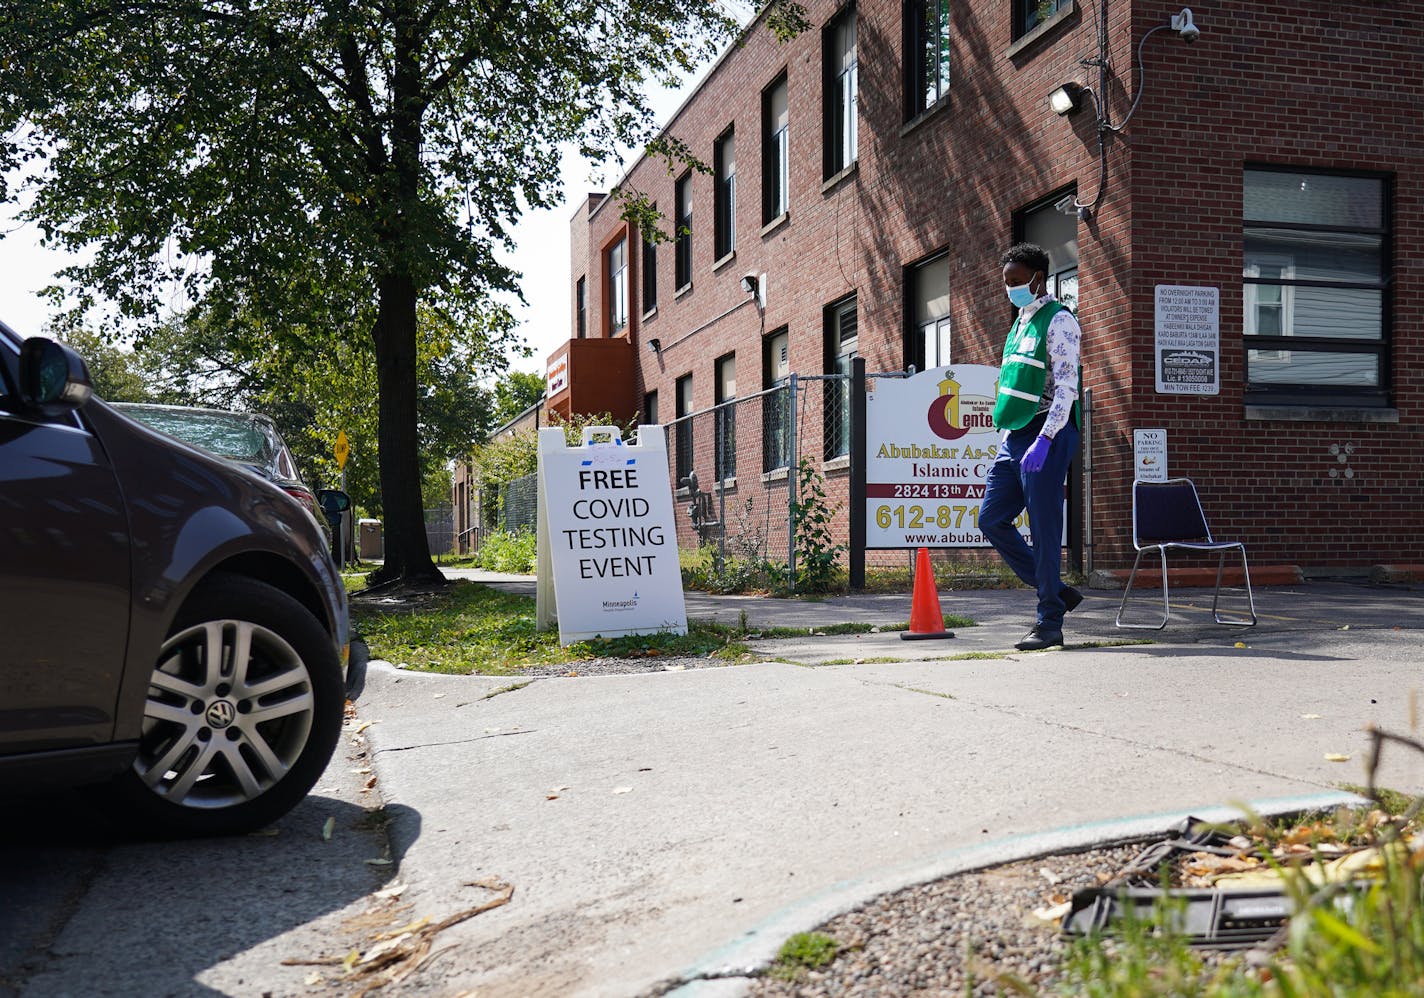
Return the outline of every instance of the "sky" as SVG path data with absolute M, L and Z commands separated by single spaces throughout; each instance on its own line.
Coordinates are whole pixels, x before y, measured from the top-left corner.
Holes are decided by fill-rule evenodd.
M 523 274 L 522 289 L 528 305 L 514 307 L 521 339 L 533 348 L 532 357 L 511 357 L 511 369 L 544 373 L 546 357 L 570 336 L 571 305 L 569 223 L 575 211 L 591 190 L 608 190 L 634 161 L 636 153 L 626 155 L 621 166 L 609 166 L 603 170 L 603 183 L 595 186 L 590 179 L 590 165 L 571 148 L 563 158 L 564 202 L 552 208 L 528 212 L 514 230 L 517 249 L 504 261 Z M 55 311 L 38 293 L 39 289 L 54 282 L 54 272 L 75 260 L 62 252 L 41 246 L 38 228 L 16 221 L 17 206 L 0 204 L 0 289 L 0 319 L 23 336 L 40 335 Z M 679 89 L 659 89 L 648 94 L 658 124 L 665 124 L 709 67 L 704 67 Z

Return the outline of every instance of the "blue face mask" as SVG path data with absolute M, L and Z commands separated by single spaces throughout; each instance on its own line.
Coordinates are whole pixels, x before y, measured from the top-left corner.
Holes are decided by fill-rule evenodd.
M 1036 298 L 1031 289 L 1031 283 L 1007 287 L 1006 292 L 1009 299 L 1014 306 L 1021 308 L 1031 304 Z

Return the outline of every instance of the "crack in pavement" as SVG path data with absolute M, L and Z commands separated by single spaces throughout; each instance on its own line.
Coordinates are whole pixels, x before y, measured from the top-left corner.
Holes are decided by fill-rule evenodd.
M 486 739 L 536 733 L 539 729 L 526 729 L 516 731 L 496 732 L 471 738 L 432 743 L 425 743 L 376 749 L 372 749 L 372 757 L 386 753 L 407 751 L 430 748 L 454 746 L 470 744 Z

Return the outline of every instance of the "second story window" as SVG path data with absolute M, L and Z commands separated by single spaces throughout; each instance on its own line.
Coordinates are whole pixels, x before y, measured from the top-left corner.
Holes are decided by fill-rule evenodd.
M 1013 34 L 1015 38 L 1020 37 L 1050 18 L 1054 13 L 1070 4 L 1073 0 L 1014 0 L 1014 27 Z
M 676 184 L 674 221 L 676 229 L 675 246 L 675 287 L 679 291 L 690 285 L 692 278 L 692 211 L 691 195 L 692 176 L 690 172 L 680 177 Z
M 625 330 L 628 324 L 628 282 L 627 237 L 619 240 L 607 251 L 606 270 L 608 277 L 608 327 L 609 335 L 613 335 Z
M 730 129 L 716 141 L 714 152 L 716 183 L 714 201 L 715 220 L 714 229 L 715 258 L 719 260 L 735 251 L 736 242 L 735 224 L 736 206 L 736 161 L 734 132 Z
M 825 116 L 824 175 L 829 178 L 847 168 L 857 160 L 858 134 L 857 115 L 858 95 L 857 38 L 855 6 L 847 6 L 828 24 L 823 37 L 825 84 L 824 102 Z
M 784 75 L 763 93 L 762 107 L 763 125 L 763 224 L 769 223 L 787 212 L 789 207 L 789 147 L 788 136 L 789 124 L 787 79 Z
M 912 118 L 926 110 L 948 95 L 950 80 L 950 0 L 911 0 L 906 9 L 906 26 L 907 117 Z
M 652 312 L 657 306 L 657 244 L 650 239 L 644 238 L 642 242 L 642 309 L 645 314 Z M 652 207 L 656 212 L 656 203 Z
M 586 289 L 586 280 L 582 276 L 577 279 L 575 290 L 575 304 L 576 334 L 577 338 L 585 338 L 587 334 Z

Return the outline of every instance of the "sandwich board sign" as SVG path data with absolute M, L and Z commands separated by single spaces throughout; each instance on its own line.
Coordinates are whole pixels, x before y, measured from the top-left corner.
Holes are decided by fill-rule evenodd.
M 536 626 L 543 631 L 556 617 L 562 645 L 590 638 L 665 632 L 686 634 L 687 628 L 665 437 L 660 425 L 639 426 L 636 444 L 625 444 L 617 427 L 586 427 L 581 445 L 568 446 L 562 428 L 539 429 L 537 479 L 538 496 Z

